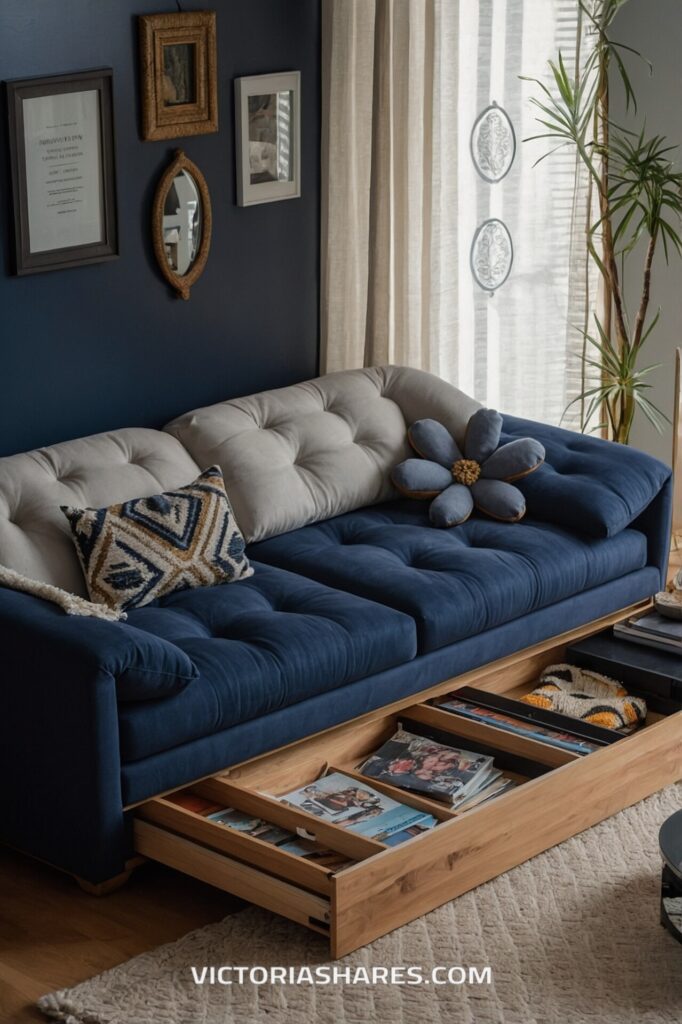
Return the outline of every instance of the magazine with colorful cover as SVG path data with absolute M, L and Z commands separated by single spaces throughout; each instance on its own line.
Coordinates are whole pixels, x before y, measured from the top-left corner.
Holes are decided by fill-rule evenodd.
M 493 766 L 493 757 L 440 743 L 428 738 L 409 733 L 401 727 L 378 751 L 365 761 L 360 770 L 363 775 L 380 779 L 397 787 L 423 793 L 434 799 L 450 803 L 456 798 L 468 797 L 498 776 L 499 772 Z
M 483 792 L 488 792 L 499 780 L 502 775 L 501 770 L 493 766 L 482 771 L 465 793 L 461 793 L 452 798 L 451 805 L 453 809 Z
M 478 807 L 487 802 L 509 791 L 517 786 L 517 783 L 511 778 L 502 775 L 489 785 L 477 793 L 458 802 L 453 803 L 452 808 L 458 813 L 462 813 L 475 807 Z
M 599 749 L 599 745 L 551 728 L 534 723 L 521 720 L 502 712 L 483 707 L 472 702 L 463 700 L 454 694 L 449 696 L 444 700 L 439 700 L 435 706 L 471 720 L 494 726 L 505 731 L 543 742 L 558 748 L 570 750 L 581 755 L 585 755 Z
M 398 845 L 421 834 L 438 823 L 435 817 L 430 825 L 425 823 L 412 825 L 397 832 L 392 833 L 381 840 L 389 847 Z
M 308 840 L 293 838 L 292 841 L 281 844 L 278 849 L 311 861 L 323 867 L 337 869 L 354 862 L 349 858 L 342 854 L 323 847 L 315 842 Z
M 262 819 L 251 817 L 232 808 L 223 808 L 217 812 L 206 815 L 210 820 L 239 832 L 277 846 L 281 850 L 303 857 L 326 867 L 338 868 L 351 862 L 346 856 L 328 849 L 313 841 L 299 839 L 296 834 L 285 830 Z
M 437 824 L 437 819 L 425 812 L 399 802 L 351 777 L 339 772 L 333 772 L 313 782 L 278 798 L 284 802 L 346 829 L 379 841 L 417 825 L 430 828 Z
M 241 833 L 274 845 L 279 845 L 295 838 L 294 834 L 262 819 L 248 815 L 235 809 L 227 807 L 207 815 L 208 819 L 218 824 L 223 825 Z
M 438 824 L 438 819 L 427 813 L 402 805 L 386 812 L 373 820 L 365 821 L 351 827 L 354 832 L 364 835 L 368 838 L 373 838 L 381 842 L 387 842 L 391 837 L 400 836 L 416 827 L 422 830 L 431 828 Z M 405 839 L 410 838 L 409 834 L 405 835 Z M 396 841 L 404 841 L 403 838 Z

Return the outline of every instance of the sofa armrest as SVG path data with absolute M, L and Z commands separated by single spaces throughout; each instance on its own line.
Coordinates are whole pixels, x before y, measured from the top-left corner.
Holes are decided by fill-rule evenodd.
M 665 589 L 668 577 L 668 567 L 672 530 L 673 492 L 673 479 L 671 474 L 667 481 L 652 502 L 632 524 L 633 528 L 639 530 L 647 536 L 648 563 L 658 568 L 660 573 L 660 588 Z
M 35 597 L 0 588 L 0 645 L 3 669 L 0 685 L 0 784 L 3 796 L 0 818 L 0 840 L 96 883 L 122 871 L 127 849 L 121 797 L 117 686 L 130 686 L 150 649 L 146 639 L 159 639 L 120 623 L 66 616 L 60 609 Z M 153 675 L 140 680 L 148 684 Z
M 68 615 L 53 603 L 22 593 L 0 587 L 0 635 L 3 631 L 10 641 L 26 650 L 33 643 L 49 648 L 56 662 L 64 668 L 78 662 L 94 676 L 98 673 L 108 674 L 115 680 L 117 698 L 122 701 L 154 699 L 176 695 L 199 675 L 196 667 L 187 654 L 175 644 L 128 623 L 94 618 Z
M 530 476 L 514 482 L 525 494 L 528 516 L 598 537 L 611 537 L 631 525 L 646 534 L 649 542 L 649 561 L 664 573 L 669 544 L 672 497 L 670 468 L 658 460 L 636 449 L 572 431 L 511 416 L 505 416 L 502 441 L 531 435 L 545 445 L 546 463 Z

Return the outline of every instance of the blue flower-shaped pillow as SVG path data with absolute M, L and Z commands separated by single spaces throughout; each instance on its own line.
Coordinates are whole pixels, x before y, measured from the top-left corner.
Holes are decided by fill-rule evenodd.
M 470 418 L 466 431 L 463 454 L 446 428 L 436 420 L 426 419 L 418 421 L 407 430 L 410 444 L 421 457 L 408 459 L 394 468 L 391 475 L 393 484 L 405 496 L 420 499 L 433 499 L 429 511 L 430 520 L 438 527 L 451 527 L 467 520 L 474 508 L 499 521 L 516 522 L 522 518 L 526 511 L 524 495 L 510 482 L 529 474 L 541 465 L 545 457 L 544 447 L 534 438 L 518 438 L 498 448 L 503 421 L 500 414 L 494 410 L 480 409 Z

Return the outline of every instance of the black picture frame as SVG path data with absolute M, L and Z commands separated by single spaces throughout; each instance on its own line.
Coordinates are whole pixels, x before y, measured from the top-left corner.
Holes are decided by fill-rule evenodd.
M 6 88 L 14 227 L 14 272 L 18 276 L 86 265 L 117 259 L 119 254 L 118 237 L 113 101 L 113 72 L 111 68 L 99 68 L 75 73 L 12 80 L 5 82 Z M 33 252 L 30 247 L 28 191 L 23 100 L 32 98 L 55 96 L 73 92 L 83 92 L 92 90 L 98 92 L 100 179 L 102 233 L 99 241 Z

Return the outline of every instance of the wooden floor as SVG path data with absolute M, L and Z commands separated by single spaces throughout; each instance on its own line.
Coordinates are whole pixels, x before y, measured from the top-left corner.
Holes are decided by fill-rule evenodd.
M 72 878 L 0 846 L 0 1024 L 25 1024 L 47 1020 L 33 1005 L 38 997 L 52 990 L 73 985 L 137 955 L 241 909 L 245 904 L 229 895 L 159 865 L 146 864 L 136 870 L 125 887 L 105 897 L 94 897 L 83 893 Z

